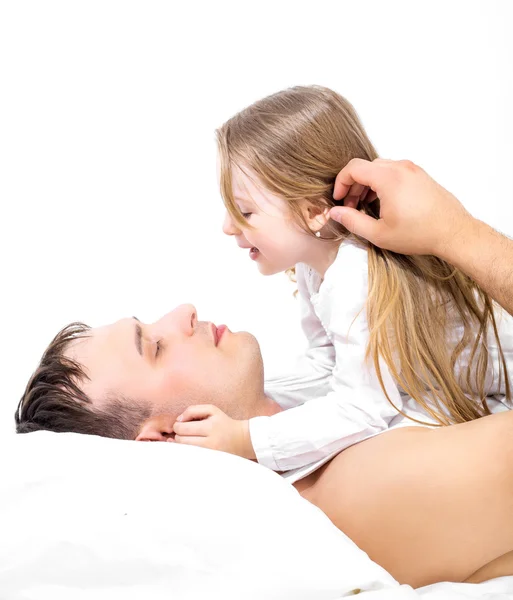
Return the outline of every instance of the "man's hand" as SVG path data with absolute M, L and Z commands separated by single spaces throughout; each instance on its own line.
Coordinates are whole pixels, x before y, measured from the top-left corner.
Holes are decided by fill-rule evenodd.
M 175 442 L 199 446 L 231 453 L 249 459 L 256 459 L 249 432 L 249 424 L 247 420 L 233 420 L 218 408 L 212 405 L 196 405 L 187 408 L 177 419 L 174 425 Z
M 374 245 L 403 254 L 432 254 L 444 258 L 454 244 L 472 228 L 474 220 L 455 197 L 431 178 L 425 171 L 410 161 L 396 161 L 377 159 L 371 162 L 361 159 L 353 159 L 341 170 L 336 179 L 333 196 L 337 201 L 345 197 L 344 207 L 335 207 L 330 212 L 330 217 L 343 225 L 350 231 L 369 240 Z M 377 196 L 380 200 L 380 219 L 377 220 L 355 209 L 360 201 L 372 202 Z

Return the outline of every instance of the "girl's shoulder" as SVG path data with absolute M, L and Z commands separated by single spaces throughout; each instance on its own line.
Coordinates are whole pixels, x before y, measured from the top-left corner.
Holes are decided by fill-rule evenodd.
M 344 239 L 340 245 L 335 262 L 342 260 L 347 260 L 348 258 L 355 259 L 367 263 L 368 251 L 368 244 L 352 235 L 350 235 L 345 239 Z
M 359 324 L 354 327 L 367 329 L 366 318 L 364 310 L 368 294 L 368 250 L 366 246 L 353 239 L 346 239 L 340 246 L 335 260 L 326 272 L 325 277 L 320 289 L 319 298 L 319 307 L 322 307 L 324 322 L 333 332 L 346 335 L 348 330 L 359 316 L 360 318 Z
M 329 287 L 346 283 L 367 282 L 368 276 L 368 249 L 367 245 L 351 236 L 343 241 L 340 246 L 335 260 L 326 272 L 324 282 Z
M 316 270 L 303 263 L 295 264 L 296 280 L 299 293 L 311 297 L 321 292 L 333 292 L 333 288 L 343 288 L 347 294 L 348 286 L 353 289 L 367 286 L 368 276 L 368 247 L 351 235 L 341 243 L 334 261 L 325 274 L 324 280 Z
M 322 280 L 319 274 L 314 269 L 303 263 L 297 263 L 295 266 L 296 279 L 298 290 L 300 293 L 309 297 L 317 293 L 319 290 Z

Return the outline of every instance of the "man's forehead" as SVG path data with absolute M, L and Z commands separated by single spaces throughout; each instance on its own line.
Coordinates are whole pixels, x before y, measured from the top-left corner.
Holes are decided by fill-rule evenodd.
M 123 384 L 133 371 L 133 366 L 127 346 L 124 342 L 123 335 L 127 336 L 128 332 L 123 331 L 128 327 L 123 320 L 113 324 L 90 329 L 87 337 L 75 340 L 66 352 L 66 356 L 78 362 L 83 368 L 89 380 L 83 382 L 84 391 L 93 397 L 102 397 L 107 389 L 114 389 Z
M 121 347 L 120 340 L 122 329 L 120 325 L 122 321 L 116 323 L 90 329 L 86 336 L 77 339 L 72 342 L 66 352 L 66 356 L 78 362 L 85 367 L 87 371 L 93 372 L 99 375 L 102 366 L 106 366 L 116 361 Z
M 65 353 L 67 357 L 81 362 L 81 358 L 89 354 L 94 347 L 98 345 L 98 340 L 107 335 L 108 331 L 111 326 L 107 325 L 108 326 L 97 327 L 89 329 L 85 335 L 75 338 L 68 346 Z
M 90 329 L 87 334 L 87 336 L 83 336 L 76 338 L 70 342 L 66 349 L 64 353 L 65 357 L 78 362 L 82 364 L 82 358 L 86 352 L 92 336 L 93 334 L 93 329 Z

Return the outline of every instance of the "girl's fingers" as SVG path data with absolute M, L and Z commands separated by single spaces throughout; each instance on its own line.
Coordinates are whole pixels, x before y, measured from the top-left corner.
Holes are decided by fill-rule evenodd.
M 180 436 L 199 436 L 203 437 L 208 435 L 210 431 L 211 427 L 209 422 L 205 420 L 197 420 L 199 421 L 181 422 L 175 422 L 173 429 L 176 434 Z
M 188 407 L 177 419 L 177 421 L 182 422 L 190 421 L 195 420 L 205 419 L 211 416 L 216 413 L 219 409 L 212 405 L 206 404 L 204 405 L 196 405 Z
M 186 445 L 193 445 L 202 447 L 206 447 L 207 443 L 207 438 L 203 437 L 187 436 L 181 436 L 175 435 L 175 443 L 178 443 Z

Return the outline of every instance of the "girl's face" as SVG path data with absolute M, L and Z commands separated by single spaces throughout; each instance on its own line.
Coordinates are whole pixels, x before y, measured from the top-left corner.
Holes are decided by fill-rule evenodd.
M 239 247 L 247 249 L 249 259 L 255 261 L 262 275 L 270 275 L 284 271 L 300 262 L 307 262 L 309 252 L 317 240 L 303 230 L 297 223 L 286 202 L 282 199 L 270 193 L 260 184 L 255 183 L 257 177 L 251 178 L 239 169 L 233 169 L 232 175 L 233 193 L 236 203 L 247 222 L 252 228 L 240 227 L 227 212 L 223 226 L 223 232 L 227 235 L 234 236 Z

